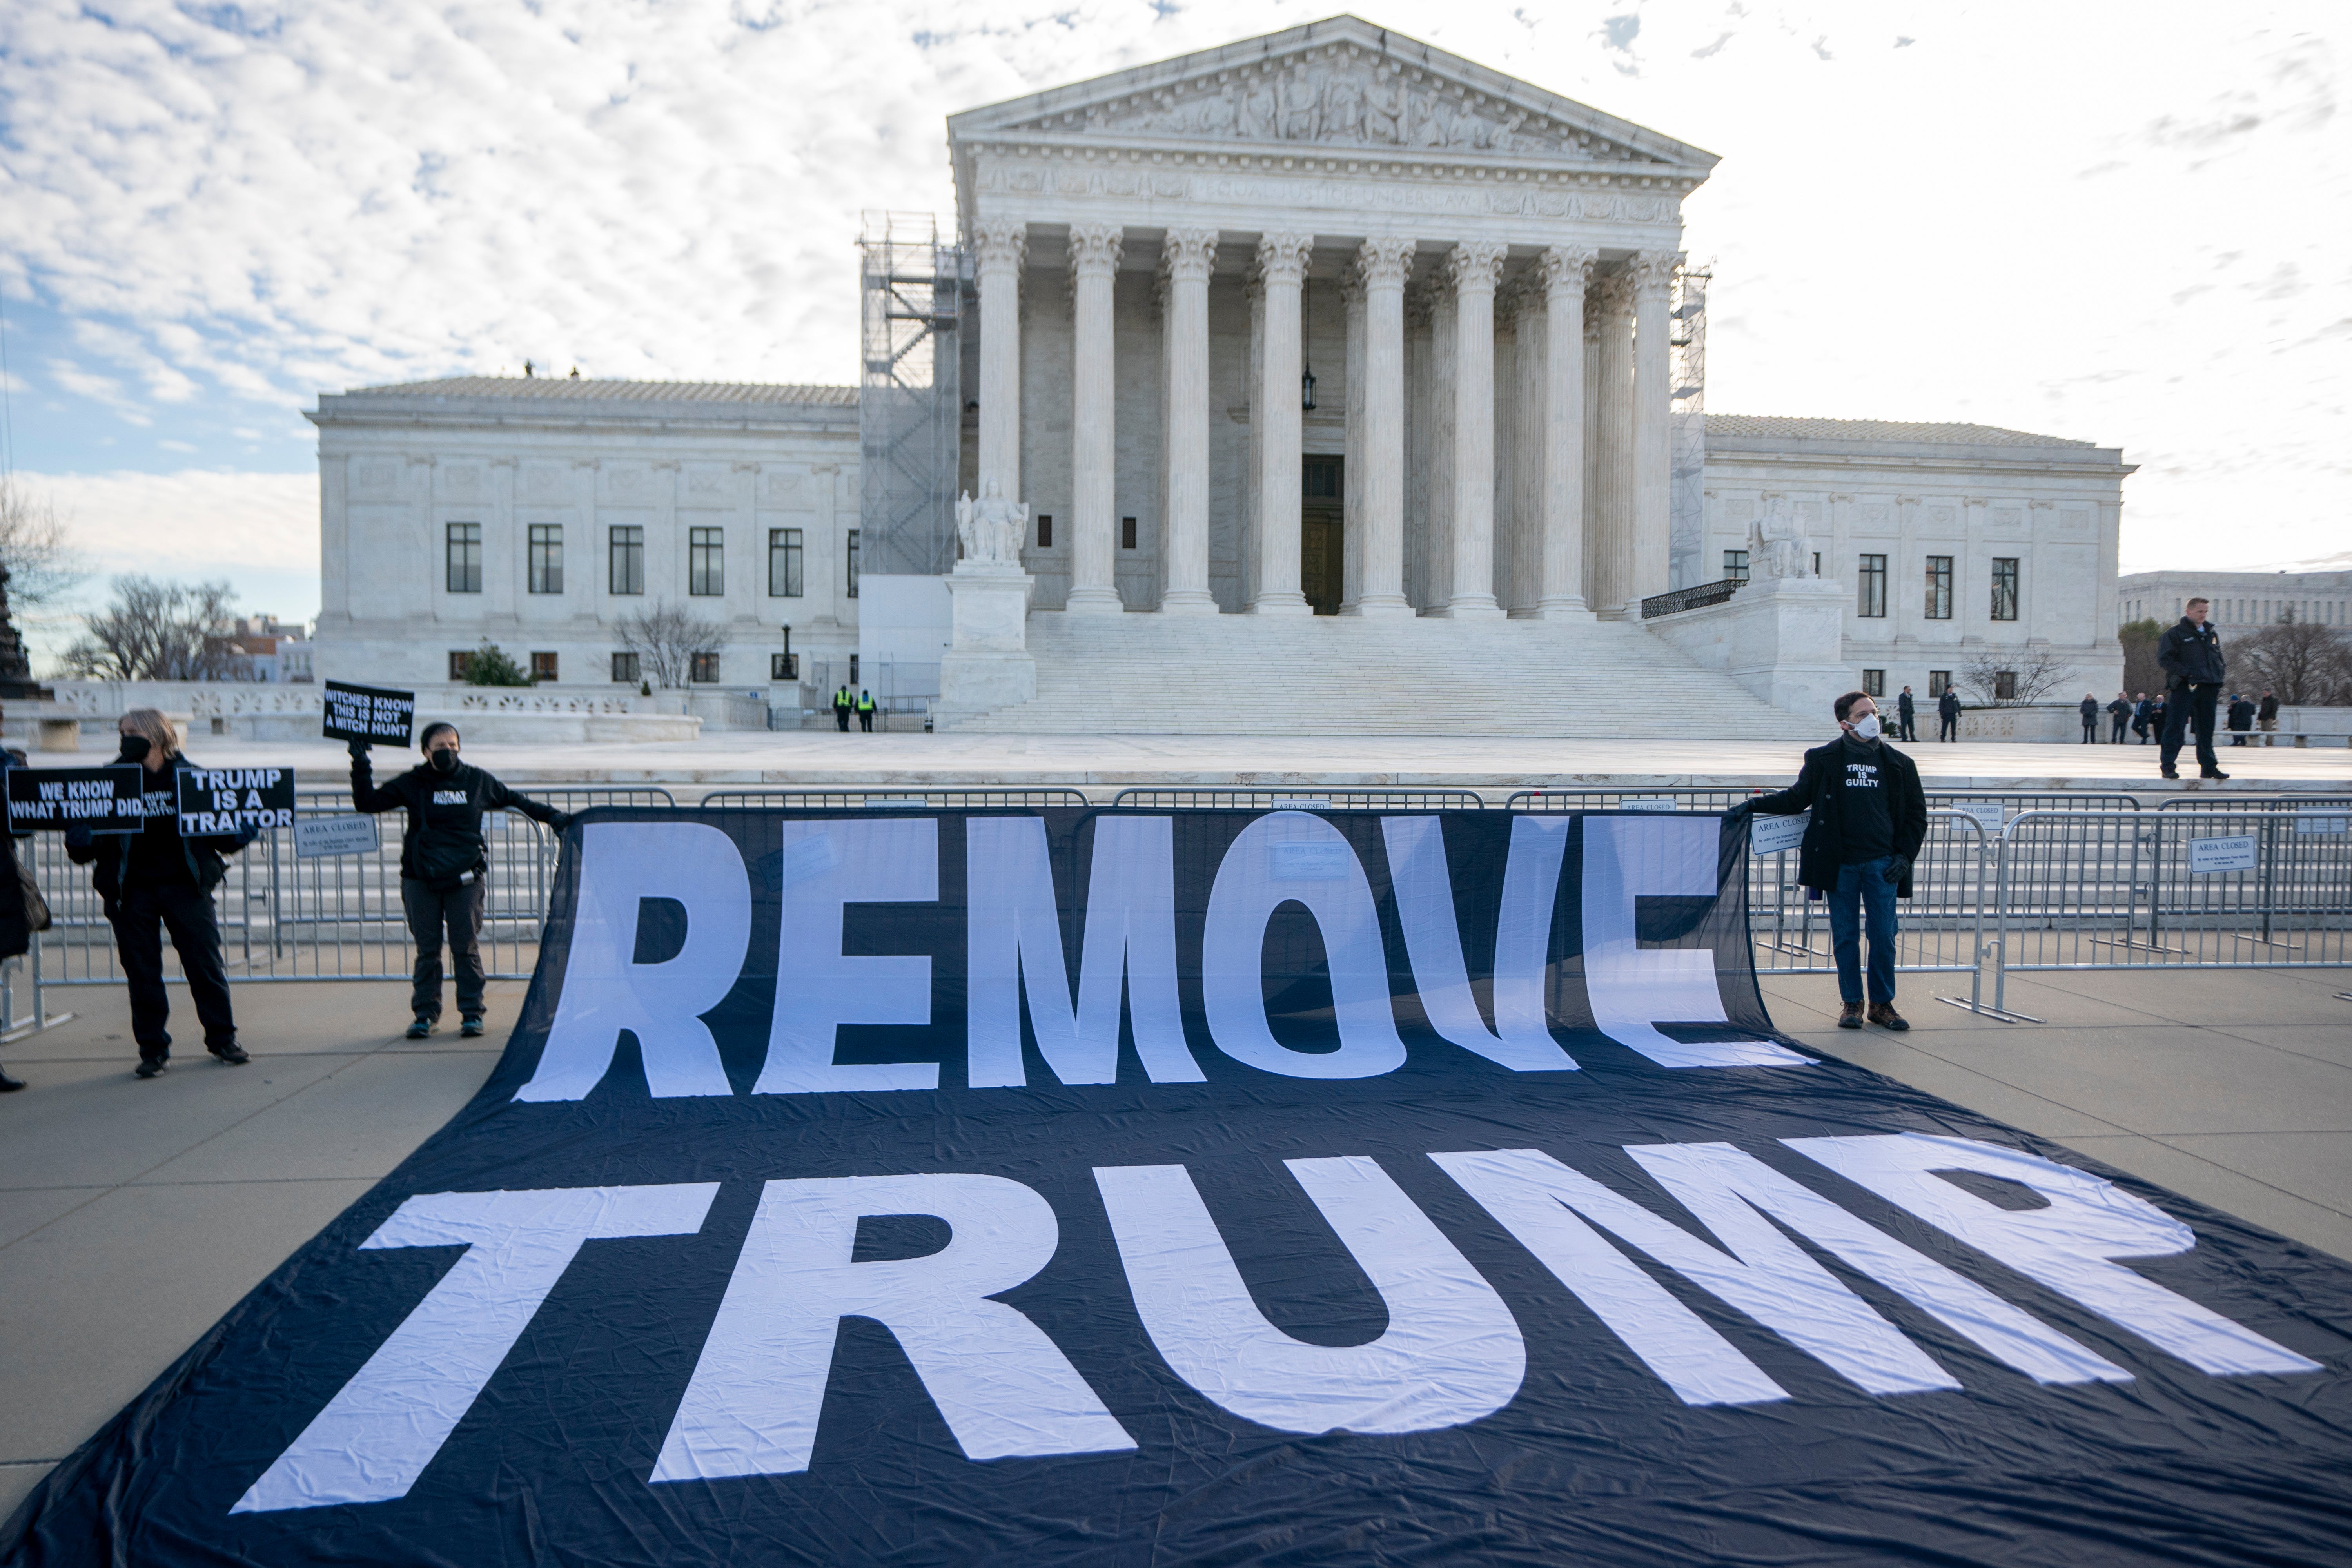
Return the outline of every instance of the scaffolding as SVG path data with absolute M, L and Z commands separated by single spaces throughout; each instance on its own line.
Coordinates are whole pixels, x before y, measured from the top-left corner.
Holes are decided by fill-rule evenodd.
M 960 447 L 963 252 L 941 241 L 932 216 L 868 211 L 861 233 L 862 369 L 859 405 L 861 488 L 859 556 L 861 574 L 942 575 L 955 563 L 954 503 Z
M 1704 401 L 1706 292 L 1712 271 L 1684 266 L 1675 275 L 1671 298 L 1670 361 L 1670 467 L 1669 590 L 1676 590 L 1715 581 L 1724 574 L 1702 560 L 1706 537 L 1705 496 L 1706 446 Z

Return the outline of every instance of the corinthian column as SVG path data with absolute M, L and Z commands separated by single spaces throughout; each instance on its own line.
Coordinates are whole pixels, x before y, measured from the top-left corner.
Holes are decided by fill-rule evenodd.
M 1163 451 L 1166 474 L 1165 560 L 1160 613 L 1213 615 L 1218 609 L 1208 584 L 1209 398 L 1207 289 L 1218 236 L 1214 229 L 1170 229 L 1165 236 L 1162 263 L 1167 274 L 1166 329 L 1168 395 Z
M 1116 225 L 1073 225 L 1069 237 L 1068 263 L 1073 280 L 1072 581 L 1066 609 L 1072 614 L 1118 614 L 1124 608 L 1114 584 L 1116 509 L 1113 314 L 1115 278 L 1124 231 Z
M 1592 589 L 1594 608 L 1606 616 L 1623 617 L 1633 591 L 1633 392 L 1632 279 L 1620 269 L 1597 279 L 1597 425 L 1599 437 L 1595 562 L 1598 569 Z
M 1021 346 L 1020 276 L 1025 254 L 1026 225 L 1019 220 L 992 219 L 974 225 L 975 276 L 982 321 L 979 399 L 978 477 L 982 496 L 993 480 L 1005 499 L 1012 501 L 1020 496 L 1020 363 Z
M 1490 241 L 1462 241 L 1448 255 L 1447 267 L 1453 288 L 1455 321 L 1453 579 L 1444 614 L 1454 618 L 1499 618 L 1504 613 L 1494 593 L 1494 295 L 1507 247 Z
M 1547 349 L 1543 402 L 1538 616 L 1548 619 L 1591 619 L 1584 589 L 1585 354 L 1584 344 L 1585 295 L 1599 254 L 1591 247 L 1555 247 L 1544 252 L 1538 262 L 1546 302 Z
M 1629 602 L 1637 606 L 1640 599 L 1666 592 L 1670 575 L 1671 458 L 1670 416 L 1672 392 L 1668 324 L 1672 279 L 1681 258 L 1675 253 L 1647 252 L 1632 258 L 1633 291 L 1633 370 L 1632 438 L 1633 538 Z
M 1409 238 L 1380 237 L 1367 240 L 1359 247 L 1357 268 L 1363 310 L 1360 445 L 1349 453 L 1349 489 L 1360 498 L 1358 516 L 1362 535 L 1360 584 L 1352 613 L 1367 616 L 1410 616 L 1414 613 L 1403 589 L 1404 437 L 1404 288 L 1416 245 Z
M 1307 615 L 1310 609 L 1301 591 L 1301 442 L 1302 438 L 1300 288 L 1312 245 L 1311 235 L 1268 234 L 1262 237 L 1255 257 L 1263 300 L 1263 342 L 1255 416 L 1262 423 L 1258 489 L 1260 550 L 1255 593 L 1247 607 L 1251 614 Z

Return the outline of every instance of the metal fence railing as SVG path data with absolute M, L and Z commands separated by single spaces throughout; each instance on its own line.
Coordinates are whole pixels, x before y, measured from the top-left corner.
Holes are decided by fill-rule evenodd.
M 2127 796 L 2083 793 L 2045 805 L 2049 792 L 1937 792 L 1902 916 L 1901 970 L 1971 976 L 1968 994 L 1941 999 L 2004 1019 L 2009 971 L 2352 966 L 2352 795 L 2231 797 L 2142 806 Z M 274 831 L 235 858 L 215 899 L 226 961 L 234 980 L 390 979 L 406 976 L 414 961 L 399 892 L 400 813 L 377 816 L 379 843 L 370 851 L 312 858 L 296 854 L 294 830 Z M 57 835 L 17 839 L 17 850 L 51 907 L 53 923 L 25 957 L 0 967 L 0 1039 L 45 1026 L 45 990 L 119 982 L 113 939 L 86 868 L 71 865 Z M 552 835 L 517 813 L 492 813 L 486 820 L 489 856 L 483 943 L 486 970 L 496 979 L 530 976 L 561 847 Z M 1824 973 L 1834 968 L 1826 904 L 1799 885 L 1797 851 L 1750 855 L 1747 892 L 1756 966 L 1763 973 Z M 1122 789 L 1110 810 L 1479 810 L 1475 791 L 1444 789 Z M 1078 788 L 931 789 L 877 786 L 864 790 L 711 790 L 702 805 L 753 810 L 1087 808 Z M 1724 810 L 1752 790 L 1663 789 L 1525 791 L 1509 797 L 1513 810 Z M 643 787 L 531 789 L 531 795 L 569 812 L 597 805 L 671 806 L 669 790 Z M 350 815 L 349 797 L 337 790 L 299 795 L 297 822 Z

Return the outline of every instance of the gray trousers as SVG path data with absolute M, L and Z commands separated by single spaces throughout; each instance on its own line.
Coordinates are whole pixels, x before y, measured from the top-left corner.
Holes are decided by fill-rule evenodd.
M 401 885 L 404 906 L 416 952 L 411 1007 L 415 1016 L 438 1019 L 441 1013 L 442 951 L 445 931 L 455 973 L 457 1006 L 461 1016 L 481 1016 L 485 1008 L 485 972 L 478 947 L 478 934 L 484 915 L 486 888 L 482 879 L 443 892 L 433 889 L 421 880 L 403 878 Z

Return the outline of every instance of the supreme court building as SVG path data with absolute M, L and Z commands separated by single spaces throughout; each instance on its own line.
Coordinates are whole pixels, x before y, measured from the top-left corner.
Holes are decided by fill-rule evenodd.
M 378 619 L 358 576 L 416 575 L 393 597 L 446 625 L 452 651 L 478 632 L 518 637 L 561 685 L 605 679 L 614 622 L 656 584 L 709 595 L 741 655 L 709 670 L 724 685 L 763 686 L 779 624 L 814 658 L 955 662 L 949 588 L 961 590 L 953 498 L 1018 508 L 1021 605 L 988 656 L 1036 662 L 1039 697 L 1077 701 L 1127 656 L 1215 711 L 1277 660 L 1285 681 L 1328 679 L 1344 701 L 1349 667 L 1425 659 L 1501 689 L 1632 661 L 1701 704 L 1753 702 L 1750 675 L 1643 628 L 1662 616 L 1730 613 L 1664 595 L 1748 577 L 1751 529 L 1770 513 L 1793 517 L 1846 612 L 1827 654 L 1858 685 L 1927 685 L 1982 650 L 2042 645 L 2111 684 L 2122 460 L 2116 448 L 1984 426 L 1703 415 L 1704 282 L 1681 255 L 1681 202 L 1710 175 L 1717 155 L 1346 16 L 949 117 L 957 221 L 910 289 L 900 258 L 866 268 L 866 372 L 858 389 L 470 378 L 320 397 L 327 566 L 320 662 L 415 663 L 423 680 L 438 652 Z M 452 527 L 499 564 L 467 578 L 442 560 Z M 612 530 L 629 530 L 650 564 L 616 577 Z M 583 562 L 545 595 L 550 548 Z M 919 385 L 890 377 L 927 352 L 934 369 Z M 1124 687 L 1119 720 L 1152 727 Z

